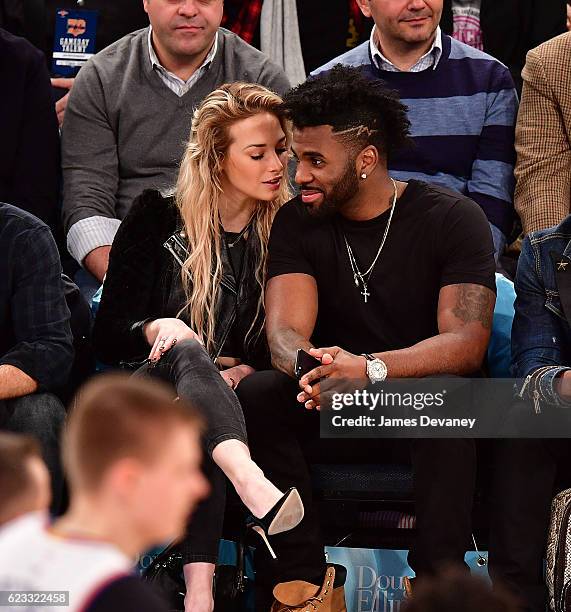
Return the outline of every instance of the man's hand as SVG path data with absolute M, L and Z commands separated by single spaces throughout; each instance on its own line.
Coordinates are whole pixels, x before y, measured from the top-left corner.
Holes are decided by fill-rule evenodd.
M 158 361 L 162 356 L 162 354 L 171 348 L 178 342 L 187 339 L 192 339 L 197 340 L 200 344 L 204 344 L 197 334 L 180 319 L 172 318 L 162 318 L 147 322 L 143 328 L 143 332 L 148 343 L 152 347 L 148 358 L 153 361 Z
M 366 357 L 352 354 L 338 347 L 319 348 L 310 349 L 310 354 L 320 360 L 322 365 L 315 368 L 306 374 L 300 379 L 299 384 L 302 391 L 297 397 L 298 402 L 305 403 L 307 409 L 320 408 L 320 385 L 318 381 L 322 378 L 368 380 L 366 372 Z
M 227 383 L 230 388 L 235 389 L 238 385 L 242 379 L 254 373 L 255 369 L 248 365 L 244 364 L 241 364 L 222 371 L 220 373 L 225 382 Z
M 83 262 L 85 268 L 102 283 L 107 271 L 109 263 L 109 257 L 111 246 L 103 246 L 95 249 L 86 256 Z
M 52 78 L 51 81 L 52 87 L 62 89 L 68 90 L 68 93 L 66 94 L 56 102 L 55 107 L 57 115 L 59 127 L 61 128 L 62 124 L 63 124 L 64 116 L 68 101 L 69 97 L 69 92 L 73 86 L 74 82 L 74 78 Z
M 6 400 L 24 396 L 35 392 L 38 388 L 38 383 L 27 374 L 15 366 L 5 364 L 0 366 L 0 400 Z

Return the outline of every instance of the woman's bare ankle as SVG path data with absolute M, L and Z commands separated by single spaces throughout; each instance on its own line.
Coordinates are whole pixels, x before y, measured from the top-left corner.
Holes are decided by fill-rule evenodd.
M 187 592 L 185 598 L 185 612 L 212 612 L 214 608 L 213 591 L 213 581 L 215 565 L 211 563 L 188 563 L 183 566 L 183 570 Z
M 260 473 L 260 475 L 249 480 L 242 481 L 239 485 L 235 487 L 238 494 L 244 504 L 254 516 L 260 518 L 268 512 L 282 496 L 282 492 Z
M 214 608 L 214 601 L 211 590 L 207 592 L 197 593 L 198 592 L 187 593 L 184 600 L 185 612 L 213 612 Z

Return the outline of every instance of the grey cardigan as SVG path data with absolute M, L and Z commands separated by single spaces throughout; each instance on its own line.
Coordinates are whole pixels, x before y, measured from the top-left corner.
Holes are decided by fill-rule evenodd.
M 80 262 L 95 248 L 111 244 L 118 227 L 136 197 L 145 189 L 167 190 L 172 188 L 176 180 L 178 168 L 190 130 L 193 111 L 209 93 L 224 83 L 238 81 L 257 82 L 283 95 L 290 87 L 284 71 L 260 52 L 229 31 L 220 28 L 218 34 L 218 49 L 210 66 L 185 95 L 179 97 L 167 87 L 152 68 L 148 46 L 148 27 L 124 37 L 94 56 L 79 72 L 71 93 L 62 131 L 62 159 L 64 184 L 63 213 L 69 251 Z

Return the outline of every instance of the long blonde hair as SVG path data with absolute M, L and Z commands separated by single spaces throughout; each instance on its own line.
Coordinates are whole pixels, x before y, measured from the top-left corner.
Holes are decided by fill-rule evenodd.
M 176 187 L 176 202 L 182 218 L 189 245 L 189 253 L 182 267 L 182 280 L 187 302 L 178 315 L 186 314 L 194 331 L 202 338 L 209 353 L 213 353 L 216 307 L 222 274 L 221 240 L 219 206 L 222 193 L 221 179 L 223 159 L 231 143 L 229 129 L 236 122 L 263 113 L 271 113 L 277 117 L 289 140 L 289 128 L 280 109 L 283 99 L 263 86 L 247 83 L 225 84 L 208 95 L 194 113 L 190 138 L 183 157 Z M 263 308 L 266 258 L 269 235 L 274 217 L 280 206 L 291 197 L 288 184 L 287 168 L 284 168 L 284 175 L 275 199 L 270 202 L 257 202 L 254 212 L 252 230 L 258 234 L 260 249 L 255 275 L 260 291 L 256 314 L 247 335 L 251 334 Z

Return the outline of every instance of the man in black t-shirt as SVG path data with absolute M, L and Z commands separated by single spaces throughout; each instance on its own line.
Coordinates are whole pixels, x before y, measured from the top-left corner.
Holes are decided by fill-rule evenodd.
M 285 107 L 294 127 L 292 151 L 298 162 L 296 180 L 301 186 L 301 196 L 283 206 L 275 218 L 270 240 L 266 299 L 267 333 L 275 371 L 257 373 L 242 381 L 237 390 L 246 415 L 251 451 L 266 473 L 280 485 L 298 486 L 306 509 L 311 508 L 311 484 L 301 445 L 317 443 L 319 424 L 316 409 L 320 404 L 318 378 L 371 379 L 470 375 L 479 371 L 488 346 L 495 299 L 493 244 L 489 227 L 481 208 L 463 195 L 418 181 L 394 182 L 387 173 L 387 157 L 407 141 L 409 125 L 404 105 L 379 81 L 370 81 L 357 69 L 338 66 L 328 73 L 310 80 L 286 94 Z M 417 439 L 410 441 L 414 473 L 418 536 L 408 560 L 417 575 L 431 574 L 443 563 L 462 563 L 471 532 L 471 514 L 476 464 L 474 440 Z M 310 510 L 299 527 L 273 540 L 279 563 L 270 577 L 268 564 L 260 563 L 256 580 L 268 584 L 298 580 L 313 584 L 317 594 L 325 570 L 323 543 L 315 514 Z M 291 377 L 298 348 L 307 350 L 322 363 L 296 383 Z M 275 591 L 286 605 L 288 584 Z

